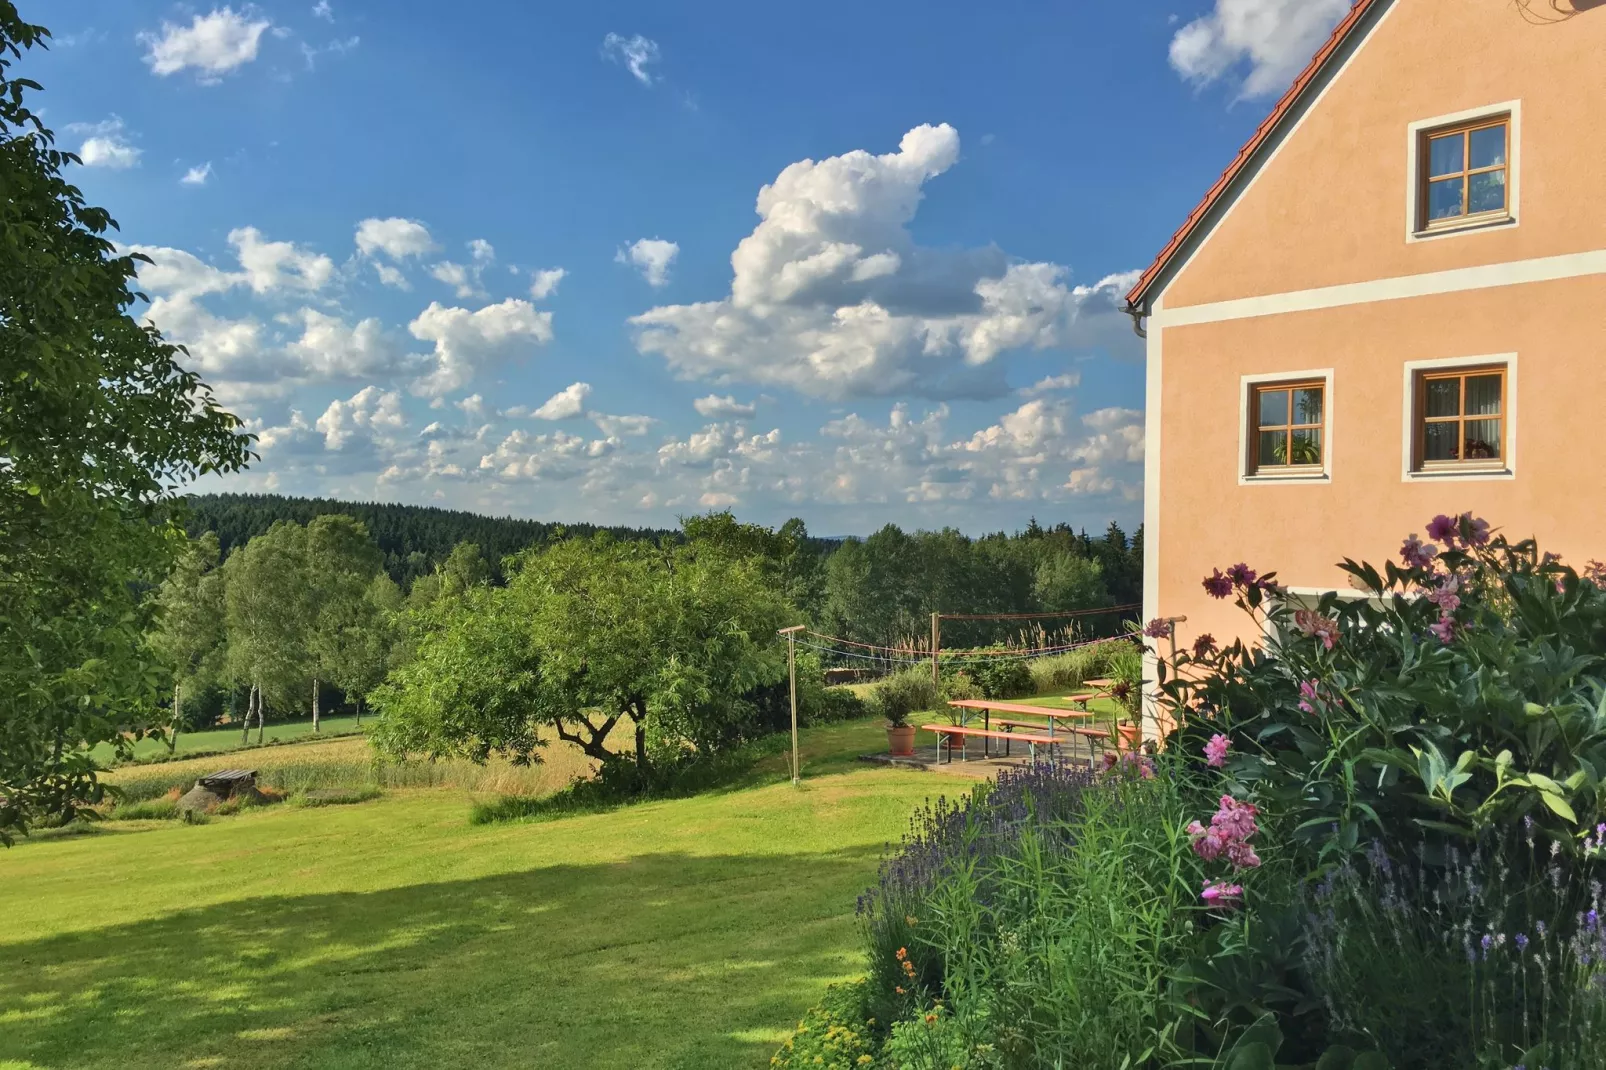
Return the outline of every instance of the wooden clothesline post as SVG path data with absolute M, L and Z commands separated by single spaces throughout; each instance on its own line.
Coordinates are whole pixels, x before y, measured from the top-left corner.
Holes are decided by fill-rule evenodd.
M 789 675 L 792 745 L 792 782 L 794 786 L 800 784 L 800 774 L 798 738 L 797 700 L 795 666 L 795 639 L 797 634 L 805 629 L 805 624 L 780 630 L 779 634 L 786 637 L 788 645 L 788 665 Z

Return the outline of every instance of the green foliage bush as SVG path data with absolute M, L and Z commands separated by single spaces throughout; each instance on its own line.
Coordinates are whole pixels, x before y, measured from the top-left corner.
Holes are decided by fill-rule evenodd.
M 955 693 L 952 697 L 975 697 L 993 699 L 1008 699 L 1032 694 L 1036 688 L 1028 659 L 1000 652 L 991 656 L 961 656 L 950 661 L 941 662 L 940 667 L 944 683 L 951 678 L 963 675 L 966 681 L 965 690 L 975 693 L 965 696 Z
M 821 1003 L 807 1011 L 791 1035 L 769 1062 L 773 1070 L 862 1070 L 876 1063 L 875 1022 L 868 1019 L 866 1008 L 866 982 L 862 979 L 853 982 L 830 985 Z
M 935 710 L 941 705 L 941 697 L 928 667 L 912 666 L 889 675 L 876 683 L 871 690 L 867 705 L 872 713 L 882 717 L 892 724 L 906 724 L 910 714 Z

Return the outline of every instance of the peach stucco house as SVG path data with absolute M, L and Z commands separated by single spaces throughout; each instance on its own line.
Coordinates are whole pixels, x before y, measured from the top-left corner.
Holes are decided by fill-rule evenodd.
M 1278 576 L 1296 594 L 1347 586 L 1335 562 L 1347 555 L 1382 562 L 1435 513 L 1473 510 L 1512 536 L 1533 536 L 1574 563 L 1606 554 L 1606 0 L 1361 0 L 1128 296 L 1129 310 L 1148 340 L 1144 617 L 1184 617 L 1176 640 L 1245 635 L 1249 623 L 1232 605 L 1206 597 L 1200 580 L 1213 569 L 1241 561 Z

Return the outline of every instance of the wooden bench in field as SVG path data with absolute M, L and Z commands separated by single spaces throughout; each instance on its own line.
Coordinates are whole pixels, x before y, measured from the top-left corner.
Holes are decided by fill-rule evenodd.
M 952 751 L 956 742 L 963 750 L 968 739 L 979 738 L 984 742 L 984 757 L 989 756 L 986 747 L 987 740 L 998 739 L 1005 740 L 1007 757 L 1011 742 L 1022 742 L 1028 745 L 1030 754 L 1035 758 L 1037 746 L 1058 747 L 1065 741 L 1065 736 L 1057 737 L 1042 733 L 1027 733 L 973 728 L 960 725 L 948 725 L 926 724 L 920 728 L 937 734 L 936 757 L 941 763 L 943 750 L 946 746 L 948 754 L 948 763 L 952 762 Z
M 257 770 L 232 769 L 214 773 L 198 778 L 197 785 L 225 800 L 237 793 L 256 787 Z

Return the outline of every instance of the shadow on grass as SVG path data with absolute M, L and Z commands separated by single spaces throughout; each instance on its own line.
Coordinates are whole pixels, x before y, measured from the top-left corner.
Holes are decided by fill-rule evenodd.
M 759 1067 L 828 980 L 858 972 L 858 941 L 851 914 L 854 897 L 872 877 L 878 851 L 867 849 L 819 855 L 729 856 L 647 855 L 615 864 L 553 867 L 478 879 L 413 885 L 379 892 L 252 898 L 86 933 L 0 944 L 0 1058 L 36 1068 L 256 1066 L 309 1068 L 508 1067 Z

